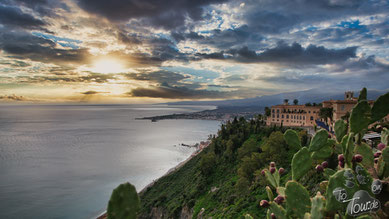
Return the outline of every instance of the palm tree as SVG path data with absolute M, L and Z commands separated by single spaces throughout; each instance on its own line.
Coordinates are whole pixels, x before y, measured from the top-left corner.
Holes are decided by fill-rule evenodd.
M 298 101 L 299 103 L 298 99 L 294 99 L 293 101 L 294 105 L 298 105 Z

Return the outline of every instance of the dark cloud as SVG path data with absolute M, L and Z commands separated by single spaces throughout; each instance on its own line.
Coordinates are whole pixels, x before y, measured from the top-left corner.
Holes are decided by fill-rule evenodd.
M 24 59 L 28 59 L 36 61 L 51 63 L 82 63 L 87 61 L 90 54 L 87 49 L 60 49 L 56 47 L 56 43 L 48 39 L 36 36 L 26 32 L 6 31 L 8 32 L 0 32 L 0 49 L 9 54 L 13 54 L 15 58 Z
M 13 6 L 0 5 L 0 24 L 13 27 L 20 27 L 28 29 L 31 29 L 46 30 L 42 27 L 47 24 L 41 20 L 36 18 L 29 14 L 24 13 L 20 8 Z
M 181 80 L 189 78 L 189 76 L 186 76 L 178 73 L 163 70 L 151 72 L 135 73 L 129 73 L 124 75 L 129 79 L 134 80 L 146 81 L 155 82 L 160 84 L 164 83 L 173 84 L 178 84 Z
M 41 16 L 46 16 L 57 17 L 58 15 L 56 14 L 54 9 L 59 8 L 61 8 L 67 11 L 71 11 L 70 10 L 66 3 L 65 3 L 61 0 L 3 0 L 3 4 L 8 5 L 20 7 L 21 6 L 28 8 L 32 10 Z
M 151 88 L 141 88 L 141 87 L 133 89 L 126 95 L 133 97 L 144 97 L 155 98 L 178 99 L 218 99 L 222 98 L 233 97 L 228 93 L 230 92 L 214 91 L 203 89 L 190 89 L 186 87 L 182 86 L 171 86 L 165 83 L 160 86 L 155 86 Z
M 79 6 L 90 13 L 101 15 L 113 21 L 127 21 L 132 18 L 143 19 L 147 23 L 156 27 L 161 27 L 169 29 L 184 25 L 187 17 L 193 20 L 199 20 L 202 18 L 203 10 L 202 8 L 210 4 L 214 4 L 226 2 L 226 0 L 201 0 L 197 1 L 189 0 L 168 0 L 164 1 L 156 0 L 131 1 L 113 0 L 109 1 L 101 0 L 78 0 Z
M 240 47 L 245 46 L 255 49 L 259 48 L 260 42 L 264 39 L 263 36 L 252 31 L 246 24 L 237 28 L 231 29 L 222 30 L 218 29 L 215 29 L 211 31 L 205 36 L 192 31 L 187 33 L 185 32 L 173 32 L 172 37 L 178 42 L 185 40 L 194 41 L 200 44 L 205 45 L 209 45 L 216 48 L 221 49 L 225 49 L 236 48 Z
M 291 46 L 284 43 L 279 43 L 277 47 L 268 49 L 260 53 L 253 51 L 246 47 L 239 49 L 232 49 L 224 52 L 205 54 L 198 54 L 199 57 L 210 59 L 218 59 L 231 60 L 244 63 L 281 63 L 302 65 L 311 64 L 323 64 L 343 62 L 350 58 L 356 57 L 356 51 L 357 47 L 349 47 L 342 49 L 328 49 L 322 46 L 309 45 L 308 47 L 304 48 L 298 43 L 293 43 Z
M 104 93 L 110 93 L 108 92 L 100 92 L 92 90 L 84 92 L 80 93 L 82 94 L 87 95 L 92 95 Z

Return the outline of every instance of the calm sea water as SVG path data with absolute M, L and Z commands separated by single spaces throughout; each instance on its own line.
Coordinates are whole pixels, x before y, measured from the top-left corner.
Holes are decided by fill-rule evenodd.
M 191 144 L 207 139 L 208 135 L 217 131 L 220 123 L 216 121 L 194 120 L 164 120 L 153 123 L 147 120 L 134 120 L 139 117 L 175 113 L 199 111 L 205 107 L 174 107 L 150 105 L 40 105 L 20 106 L 0 105 L 0 218 L 92 218 L 105 210 L 108 200 L 113 189 L 122 182 L 128 181 L 134 184 L 139 191 L 154 179 L 158 178 L 171 168 L 188 157 L 195 149 L 179 146 L 180 143 Z

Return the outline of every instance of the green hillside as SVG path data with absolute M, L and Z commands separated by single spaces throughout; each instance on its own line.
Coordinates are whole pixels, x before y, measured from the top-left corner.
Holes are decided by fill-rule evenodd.
M 240 118 L 221 126 L 217 136 L 213 137 L 211 144 L 198 155 L 185 164 L 182 168 L 158 180 L 155 184 L 140 195 L 141 203 L 141 217 L 149 218 L 153 208 L 158 207 L 166 218 L 176 218 L 181 215 L 183 208 L 193 209 L 193 216 L 197 216 L 204 207 L 202 215 L 217 218 L 237 218 L 248 213 L 255 217 L 262 218 L 266 213 L 265 209 L 259 207 L 259 200 L 266 198 L 265 181 L 257 174 L 272 161 L 286 169 L 286 173 L 283 177 L 284 182 L 289 177 L 290 161 L 295 151 L 287 145 L 282 134 L 287 129 L 278 127 L 265 127 L 262 121 L 258 118 L 248 121 Z M 306 143 L 308 139 L 305 131 L 300 131 L 300 137 Z

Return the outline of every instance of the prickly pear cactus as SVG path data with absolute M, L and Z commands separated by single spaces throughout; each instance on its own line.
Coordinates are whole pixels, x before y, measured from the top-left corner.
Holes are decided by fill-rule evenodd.
M 293 180 L 297 180 L 299 179 L 308 172 L 308 171 L 312 166 L 312 161 L 311 156 L 307 148 L 305 147 L 304 147 L 301 149 L 295 154 L 294 155 L 292 159 L 292 178 Z
M 301 142 L 296 131 L 289 129 L 284 134 L 284 138 L 287 144 L 292 148 L 296 150 L 302 149 L 301 148 Z
M 286 198 L 287 212 L 288 216 L 295 218 L 303 218 L 306 212 L 309 212 L 311 207 L 311 202 L 309 194 L 305 187 L 295 181 L 290 181 L 286 184 L 286 188 L 285 192 Z
M 376 203 L 380 203 L 375 197 L 378 191 L 376 185 L 388 183 L 389 171 L 389 130 L 384 127 L 381 133 L 381 143 L 374 149 L 361 140 L 369 125 L 380 120 L 389 113 L 389 93 L 379 97 L 371 109 L 367 99 L 367 91 L 364 87 L 360 93 L 357 103 L 352 110 L 348 123 L 342 120 L 337 121 L 334 126 L 336 139 L 331 139 L 327 130 L 319 130 L 313 137 L 308 148 L 302 146 L 297 134 L 294 130 L 287 130 L 284 135 L 284 139 L 291 148 L 299 148 L 298 152 L 294 154 L 291 165 L 292 175 L 292 180 L 288 181 L 285 186 L 280 185 L 279 178 L 273 174 L 264 174 L 270 184 L 277 192 L 278 196 L 274 198 L 271 188 L 267 186 L 269 201 L 265 201 L 263 206 L 269 207 L 266 218 L 293 218 L 316 219 L 328 217 L 337 218 L 349 218 L 356 215 L 349 209 L 358 209 L 351 207 L 355 203 L 351 201 L 368 197 Z M 324 195 L 319 192 L 310 199 L 309 192 L 297 181 L 302 177 L 315 165 L 318 174 L 323 174 L 327 180 L 319 183 L 318 188 Z M 332 169 L 328 167 L 328 162 L 323 160 L 338 156 L 338 167 Z M 368 210 L 358 214 L 358 218 L 371 218 L 372 211 Z M 374 215 L 382 218 L 388 218 L 389 216 L 381 211 Z M 382 196 L 387 196 L 388 191 L 383 191 Z M 365 195 L 360 197 L 357 195 Z
M 125 183 L 120 185 L 115 189 L 114 189 L 108 204 L 107 213 L 108 219 L 135 219 L 138 211 L 140 207 L 140 203 L 138 195 L 134 186 L 129 183 Z

